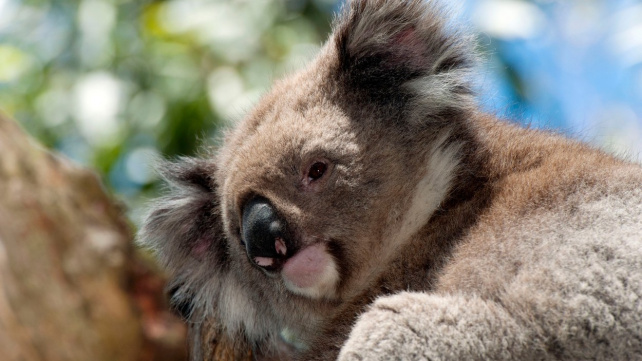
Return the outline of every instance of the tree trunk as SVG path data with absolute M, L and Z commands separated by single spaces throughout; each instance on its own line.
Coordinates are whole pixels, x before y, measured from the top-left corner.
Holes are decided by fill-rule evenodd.
M 184 325 L 165 310 L 162 279 L 138 257 L 132 245 L 132 232 L 118 207 L 108 197 L 95 174 L 41 148 L 22 133 L 17 124 L 0 114 L 0 351 L 2 360 L 48 361 L 91 360 L 117 361 L 138 360 L 186 360 Z

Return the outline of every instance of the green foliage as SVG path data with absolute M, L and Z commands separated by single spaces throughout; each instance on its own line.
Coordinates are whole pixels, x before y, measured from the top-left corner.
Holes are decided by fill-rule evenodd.
M 260 0 L 256 1 L 192 0 L 150 1 L 118 0 L 44 0 L 34 1 L 0 0 L 0 107 L 19 120 L 29 132 L 47 146 L 99 171 L 107 185 L 135 211 L 142 198 L 155 191 L 157 179 L 150 167 L 155 158 L 195 154 L 205 141 L 211 141 L 224 122 L 235 120 L 261 96 L 274 77 L 297 68 L 313 55 L 329 30 L 330 17 L 336 1 Z

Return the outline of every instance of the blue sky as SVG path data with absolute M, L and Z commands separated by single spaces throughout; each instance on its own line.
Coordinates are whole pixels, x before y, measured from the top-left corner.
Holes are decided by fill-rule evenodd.
M 571 136 L 590 141 L 612 151 L 638 157 L 642 151 L 642 2 L 630 0 L 540 1 L 529 2 L 514 0 L 467 0 L 463 12 L 481 34 L 480 42 L 486 49 L 485 70 L 480 79 L 482 104 L 487 109 L 536 127 L 555 128 Z M 519 78 L 521 86 L 518 92 L 510 79 Z

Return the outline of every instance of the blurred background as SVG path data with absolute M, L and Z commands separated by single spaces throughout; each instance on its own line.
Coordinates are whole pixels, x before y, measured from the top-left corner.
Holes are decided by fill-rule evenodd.
M 123 0 L 0 0 L 0 109 L 17 119 L 26 130 L 48 147 L 98 171 L 109 189 L 128 206 L 132 222 L 139 222 L 141 205 L 159 190 L 158 180 L 150 166 L 156 156 L 194 155 L 201 145 L 211 143 L 222 126 L 238 120 L 269 86 L 273 79 L 300 67 L 314 55 L 329 32 L 332 13 L 340 8 L 342 0 L 175 0 L 161 1 Z M 556 129 L 570 136 L 592 142 L 608 151 L 640 160 L 642 149 L 642 0 L 450 0 L 460 22 L 479 34 L 477 43 L 484 56 L 478 81 L 481 106 L 492 113 L 535 127 Z

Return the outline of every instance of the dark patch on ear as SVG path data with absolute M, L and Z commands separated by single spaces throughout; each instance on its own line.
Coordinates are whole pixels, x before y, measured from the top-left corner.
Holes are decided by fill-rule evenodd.
M 456 33 L 449 33 L 445 24 L 443 11 L 432 2 L 420 0 L 350 0 L 341 15 L 334 23 L 334 42 L 339 58 L 337 75 L 340 81 L 355 90 L 367 92 L 375 101 L 396 102 L 407 100 L 412 95 L 412 90 L 402 86 L 408 82 L 421 77 L 450 73 L 454 70 L 471 68 L 473 62 L 474 52 L 467 39 Z M 472 93 L 461 79 L 443 79 L 444 88 L 451 86 L 464 88 L 463 93 Z M 454 73 L 453 77 L 461 76 Z
M 383 91 L 388 93 L 391 87 L 398 88 L 407 80 L 421 75 L 422 71 L 419 57 L 423 57 L 422 45 L 415 37 L 415 29 L 410 25 L 402 29 L 395 28 L 389 29 L 363 28 L 362 22 L 368 21 L 362 18 L 367 7 L 365 6 L 366 2 L 354 2 L 352 8 L 353 12 L 347 22 L 337 29 L 337 35 L 335 39 L 340 59 L 340 75 L 344 76 L 350 86 L 368 90 L 372 92 Z M 394 18 L 402 14 L 390 14 L 391 19 L 385 19 L 393 23 L 401 21 L 406 21 Z M 360 43 L 364 37 L 365 43 Z M 373 37 L 378 39 L 373 41 Z
M 207 192 L 215 192 L 215 186 L 213 179 L 216 169 L 214 164 L 202 159 L 183 157 L 174 162 L 164 162 L 157 167 L 160 173 L 168 182 L 198 187 Z
M 193 295 L 189 294 L 185 286 L 184 282 L 175 280 L 167 286 L 167 296 L 169 300 L 170 306 L 170 310 L 180 317 L 186 321 L 188 321 L 194 310 Z
M 442 59 L 435 69 L 435 73 L 441 73 L 450 71 L 454 69 L 461 68 L 465 68 L 470 67 L 470 59 L 460 56 L 459 57 L 457 53 L 453 55 Z
M 218 201 L 217 187 L 214 178 L 216 167 L 214 163 L 207 159 L 181 158 L 177 161 L 161 163 L 158 167 L 168 186 L 167 194 L 156 201 L 145 220 L 138 236 L 139 242 L 155 251 L 160 263 L 173 274 L 178 273 L 191 262 L 209 259 L 212 264 L 218 267 L 227 267 L 228 255 Z

